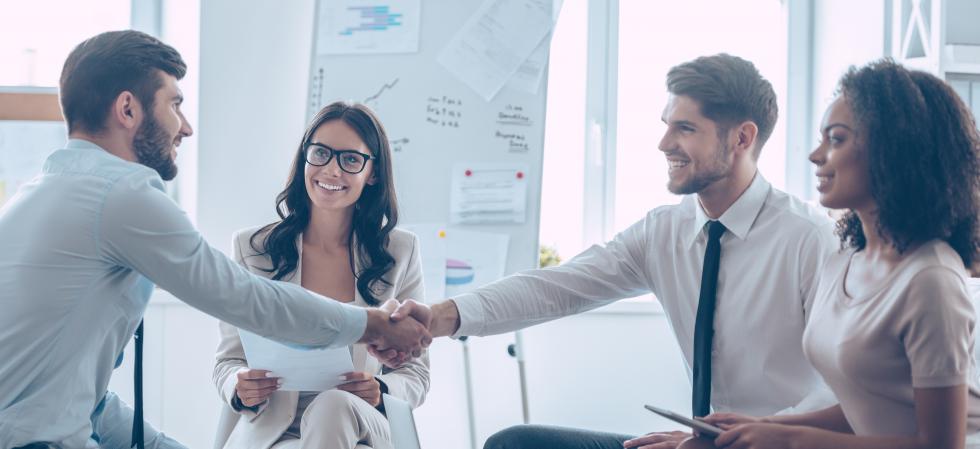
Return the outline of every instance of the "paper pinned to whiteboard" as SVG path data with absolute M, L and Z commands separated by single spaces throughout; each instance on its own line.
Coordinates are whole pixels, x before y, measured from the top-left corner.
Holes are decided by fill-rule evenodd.
M 526 221 L 527 203 L 528 166 L 521 164 L 495 164 L 485 163 L 473 164 L 461 163 L 454 166 L 451 178 L 450 219 L 451 224 L 521 224 Z
M 442 223 L 420 223 L 416 224 L 404 224 L 398 226 L 418 236 L 426 298 L 398 298 L 399 299 L 412 299 L 429 302 L 427 298 L 431 298 L 436 302 L 446 297 L 445 289 L 447 247 L 447 238 L 446 225 Z
M 333 0 L 320 2 L 319 25 L 317 32 L 317 50 L 320 55 L 414 53 L 418 51 L 421 13 L 421 0 Z
M 452 297 L 472 290 L 501 278 L 505 271 L 509 241 L 509 235 L 451 228 L 447 232 L 446 287 L 446 297 Z
M 553 28 L 551 0 L 486 0 L 453 37 L 437 58 L 438 62 L 487 101 L 491 100 L 516 72 Z
M 521 65 L 508 82 L 507 86 L 533 95 L 537 95 L 541 85 L 545 69 L 548 59 L 549 51 L 552 37 L 552 33 L 548 32 L 535 49 L 530 55 Z M 553 0 L 553 27 L 556 22 L 563 4 L 563 0 Z

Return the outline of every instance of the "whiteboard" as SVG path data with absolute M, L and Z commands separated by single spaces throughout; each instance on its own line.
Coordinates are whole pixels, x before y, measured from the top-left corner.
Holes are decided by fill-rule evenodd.
M 399 203 L 399 223 L 450 223 L 450 190 L 454 167 L 464 167 L 470 164 L 500 164 L 526 167 L 526 215 L 523 223 L 458 225 L 460 229 L 506 234 L 509 241 L 505 274 L 538 267 L 538 238 L 547 71 L 535 95 L 506 86 L 489 101 L 484 100 L 436 61 L 445 45 L 482 4 L 482 0 L 467 0 L 440 2 L 419 2 L 417 51 L 406 53 L 378 53 L 377 48 L 367 48 L 361 53 L 339 53 L 320 48 L 327 28 L 336 29 L 332 18 L 323 15 L 337 6 L 325 10 L 325 0 L 317 3 L 306 115 L 310 119 L 321 108 L 332 101 L 344 100 L 364 103 L 376 112 L 386 130 L 392 147 L 395 182 Z M 356 3 L 371 6 L 402 3 L 382 1 Z

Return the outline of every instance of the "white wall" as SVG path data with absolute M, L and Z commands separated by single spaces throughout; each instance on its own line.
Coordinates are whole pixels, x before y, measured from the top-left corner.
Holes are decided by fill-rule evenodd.
M 242 2 L 231 0 L 208 0 L 201 2 L 201 47 L 199 153 L 198 224 L 206 238 L 215 245 L 226 248 L 233 232 L 243 227 L 271 222 L 275 218 L 274 197 L 284 186 L 291 161 L 305 127 L 305 99 L 311 49 L 314 2 L 310 0 L 292 0 L 285 2 Z

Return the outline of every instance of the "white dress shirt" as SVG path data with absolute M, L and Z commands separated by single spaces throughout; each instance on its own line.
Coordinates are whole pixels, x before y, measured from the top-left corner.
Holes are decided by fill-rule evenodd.
M 348 346 L 363 334 L 366 324 L 366 309 L 327 300 L 296 285 L 271 281 L 252 274 L 207 244 L 175 202 L 164 193 L 162 180 L 153 169 L 117 157 L 84 140 L 70 140 L 66 148 L 50 154 L 39 177 L 24 185 L 0 211 L 0 448 L 16 447 L 34 441 L 54 442 L 65 448 L 96 448 L 91 421 L 98 418 L 96 407 L 105 394 L 115 362 L 140 322 L 155 283 L 194 307 L 217 318 L 268 337 L 311 346 Z
M 718 220 L 728 229 L 721 238 L 721 255 L 714 326 L 711 403 L 714 411 L 731 411 L 753 415 L 769 415 L 796 406 L 799 411 L 832 404 L 818 375 L 804 357 L 801 341 L 810 306 L 815 294 L 817 275 L 825 258 L 839 246 L 829 218 L 796 198 L 775 189 L 757 173 L 750 186 Z M 561 266 L 521 272 L 455 298 L 462 324 L 456 335 L 482 336 L 503 333 L 600 307 L 617 300 L 652 292 L 660 301 L 686 361 L 690 379 L 694 334 L 708 219 L 695 195 L 689 195 L 679 204 L 656 208 L 605 245 L 594 245 Z

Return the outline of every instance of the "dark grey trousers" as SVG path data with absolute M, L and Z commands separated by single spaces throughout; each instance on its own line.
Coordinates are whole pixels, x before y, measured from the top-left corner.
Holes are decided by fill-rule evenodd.
M 552 426 L 532 425 L 519 425 L 505 429 L 493 435 L 486 441 L 484 449 L 623 449 L 623 442 L 634 437 L 626 435 Z

